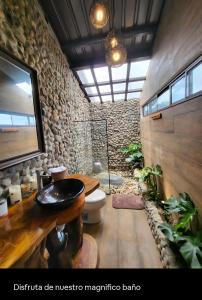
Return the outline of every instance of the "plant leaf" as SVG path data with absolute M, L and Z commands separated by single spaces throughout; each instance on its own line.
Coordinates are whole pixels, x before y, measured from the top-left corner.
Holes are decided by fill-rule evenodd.
M 188 211 L 183 215 L 178 224 L 175 225 L 175 229 L 177 230 L 181 229 L 185 231 L 189 230 L 190 228 L 190 226 L 194 218 L 194 217 L 197 213 L 197 212 L 196 208 L 195 208 L 190 211 Z
M 175 233 L 176 235 L 174 228 L 172 227 L 173 226 L 167 223 L 163 223 L 159 225 L 158 226 L 158 227 L 163 233 L 169 241 L 174 242 L 175 240 Z
M 202 233 L 200 232 L 195 236 L 189 236 L 184 238 L 185 242 L 180 248 L 179 250 L 185 260 L 191 268 L 202 268 Z

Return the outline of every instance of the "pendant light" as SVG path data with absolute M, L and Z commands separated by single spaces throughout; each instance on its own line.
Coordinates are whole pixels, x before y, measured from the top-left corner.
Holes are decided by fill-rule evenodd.
M 107 36 L 105 43 L 106 53 L 106 60 L 107 64 L 113 67 L 118 67 L 125 63 L 127 58 L 127 53 L 126 48 L 125 48 L 119 35 L 114 32 L 116 31 L 112 30 Z
M 122 44 L 122 42 L 120 36 L 117 34 L 116 34 L 114 30 L 111 30 L 107 36 L 106 38 L 105 45 L 105 49 L 108 50 L 112 49 L 116 47 L 120 44 Z
M 126 62 L 127 58 L 127 52 L 125 48 L 122 44 L 119 44 L 119 45 L 113 48 L 109 49 L 108 50 L 106 53 L 106 63 L 112 67 L 119 67 Z
M 109 19 L 109 9 L 107 5 L 104 1 L 94 1 L 94 2 L 90 10 L 90 19 L 92 24 L 96 29 L 100 29 L 104 27 L 107 23 Z

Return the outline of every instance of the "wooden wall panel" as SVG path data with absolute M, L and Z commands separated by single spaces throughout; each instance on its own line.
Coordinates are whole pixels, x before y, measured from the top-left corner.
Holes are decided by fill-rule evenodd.
M 165 4 L 163 12 L 155 41 L 152 58 L 143 91 L 141 97 L 141 104 L 146 101 L 151 97 L 178 72 L 188 63 L 189 63 L 202 53 L 202 0 L 165 0 Z
M 164 172 L 163 181 L 163 186 L 166 198 L 167 197 L 180 192 L 188 192 L 198 207 L 202 217 L 202 96 L 174 106 L 162 111 L 162 119 L 152 121 L 151 116 L 141 118 L 141 136 L 145 158 L 145 165 L 160 164 Z
M 146 165 L 156 164 L 160 164 L 163 170 L 163 186 L 165 194 L 167 198 L 174 194 L 181 192 L 188 192 L 199 209 L 202 223 L 202 97 L 198 97 L 189 101 L 178 104 L 162 111 L 162 119 L 152 121 L 151 116 L 141 118 L 141 138 L 143 145 Z M 174 77 L 195 59 L 202 54 L 202 28 L 201 24 L 202 16 L 202 0 L 166 0 L 163 12 L 154 45 L 152 57 L 142 95 L 141 96 L 141 105 L 148 100 L 161 89 Z

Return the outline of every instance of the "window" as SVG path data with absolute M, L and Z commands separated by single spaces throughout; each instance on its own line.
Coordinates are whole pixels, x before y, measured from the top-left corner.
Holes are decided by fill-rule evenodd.
M 109 76 L 108 67 L 101 67 L 97 68 L 94 68 L 94 72 L 96 77 L 97 82 L 100 83 L 104 82 L 109 81 Z
M 92 66 L 88 68 L 84 69 L 76 70 L 79 80 L 86 94 L 90 101 L 95 102 L 103 102 L 112 100 L 116 101 L 120 100 L 124 100 L 139 99 L 145 80 L 145 75 L 147 71 L 149 63 L 149 60 L 142 61 L 137 61 L 129 62 L 124 64 L 119 67 L 110 67 L 106 65 L 101 67 L 97 67 Z M 135 79 L 134 76 L 137 78 L 139 79 Z
M 148 105 L 145 105 L 143 108 L 143 114 L 145 117 L 148 113 Z
M 110 101 L 112 101 L 112 96 L 111 95 L 107 95 L 105 96 L 101 96 L 103 102 Z
M 178 80 L 172 85 L 171 90 L 172 103 L 178 102 L 179 101 L 185 98 L 185 93 L 186 87 L 185 80 L 186 82 L 185 77 L 184 75 L 182 78 Z
M 130 74 L 130 76 L 128 77 L 132 78 L 141 77 L 145 77 L 147 73 L 150 61 L 151 60 L 142 60 L 144 61 L 140 61 L 131 63 Z
M 169 106 L 170 102 L 170 90 L 168 89 L 166 90 L 161 94 L 158 97 L 157 103 L 158 107 L 158 110 L 162 109 L 168 106 Z
M 190 96 L 202 91 L 202 57 L 201 57 L 195 61 L 194 65 L 188 66 L 175 80 L 170 82 L 164 90 L 164 91 L 157 95 L 157 102 L 152 99 L 143 107 L 143 114 L 146 115 L 160 110 L 168 107 L 172 104 L 182 101 L 186 100 L 190 100 L 191 98 Z M 200 63 L 199 61 L 200 58 Z
M 149 112 L 149 113 L 153 113 L 157 111 L 158 110 L 158 106 L 156 105 L 158 105 L 157 100 L 157 98 L 153 100 L 148 104 L 149 110 L 148 108 Z
M 14 126 L 27 126 L 29 125 L 28 118 L 27 116 L 16 115 L 12 115 L 12 122 Z
M 111 93 L 111 89 L 110 85 L 101 85 L 103 86 L 99 86 L 99 90 L 101 94 L 107 93 Z
M 138 99 L 140 98 L 140 94 L 142 93 L 138 92 L 134 92 L 132 93 L 128 93 L 127 96 L 127 100 Z
M 80 79 L 83 84 L 91 84 L 93 83 L 94 85 L 94 82 L 91 70 L 89 69 L 83 69 L 85 70 L 81 70 L 77 71 L 77 73 Z
M 128 64 L 123 64 L 122 66 L 118 67 L 111 68 L 112 72 L 112 78 L 113 82 L 115 80 L 126 80 L 127 72 L 127 70 Z
M 92 95 L 97 94 L 97 88 L 94 86 L 90 87 L 86 87 L 85 89 L 88 94 Z
M 3 113 L 0 113 L 0 127 L 3 126 L 13 127 L 18 126 L 34 126 L 36 123 L 35 117 L 34 116 L 24 115 L 18 114 L 13 112 L 9 112 L 11 113 L 9 114 L 5 112 L 1 112 Z
M 191 70 L 189 72 L 189 77 L 188 75 L 189 81 L 189 94 L 191 95 L 196 93 L 202 90 L 202 63 L 199 64 Z
M 36 124 L 36 122 L 35 117 L 31 117 L 30 115 L 29 120 L 29 124 L 32 126 Z
M 91 102 L 100 102 L 100 97 L 98 96 L 94 96 L 96 97 L 90 97 Z
M 120 91 L 124 92 L 126 87 L 126 83 L 120 83 L 118 84 L 113 84 L 113 91 L 116 92 L 122 92 Z
M 128 89 L 129 91 L 132 90 L 138 89 L 142 89 L 144 84 L 144 81 L 132 81 L 134 82 L 130 82 L 128 85 Z
M 0 126 L 4 125 L 5 127 L 5 125 L 10 126 L 12 125 L 12 122 L 11 115 L 4 113 L 0 113 Z
M 114 94 L 114 101 L 121 100 L 125 100 L 125 94 Z

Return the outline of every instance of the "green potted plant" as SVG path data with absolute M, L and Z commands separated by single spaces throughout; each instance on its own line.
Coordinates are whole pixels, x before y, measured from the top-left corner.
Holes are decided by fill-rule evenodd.
M 125 159 L 126 162 L 131 164 L 132 167 L 139 168 L 137 167 L 141 168 L 143 167 L 144 157 L 142 150 L 142 146 L 141 143 L 131 143 L 133 144 L 129 144 L 129 145 L 122 148 L 121 149 L 121 153 L 123 153 L 124 154 L 126 158 Z
M 137 180 L 145 183 L 147 187 L 146 191 L 144 191 L 144 193 L 147 197 L 147 199 L 156 202 L 158 206 L 161 202 L 161 195 L 159 191 L 158 184 L 158 178 L 162 177 L 163 172 L 162 171 L 161 167 L 157 163 L 157 165 L 149 167 L 148 166 L 143 168 L 136 177 Z
M 168 222 L 163 223 L 158 226 L 170 242 L 172 247 L 176 249 L 181 256 L 188 267 L 193 268 L 202 268 L 202 231 L 198 229 L 193 228 L 193 224 L 198 215 L 198 211 L 190 197 L 187 193 L 180 193 L 178 197 L 174 196 L 170 197 L 167 201 L 165 201 L 163 206 L 166 218 Z M 178 214 L 178 223 L 173 222 L 172 224 L 172 219 L 166 217 L 173 214 Z

